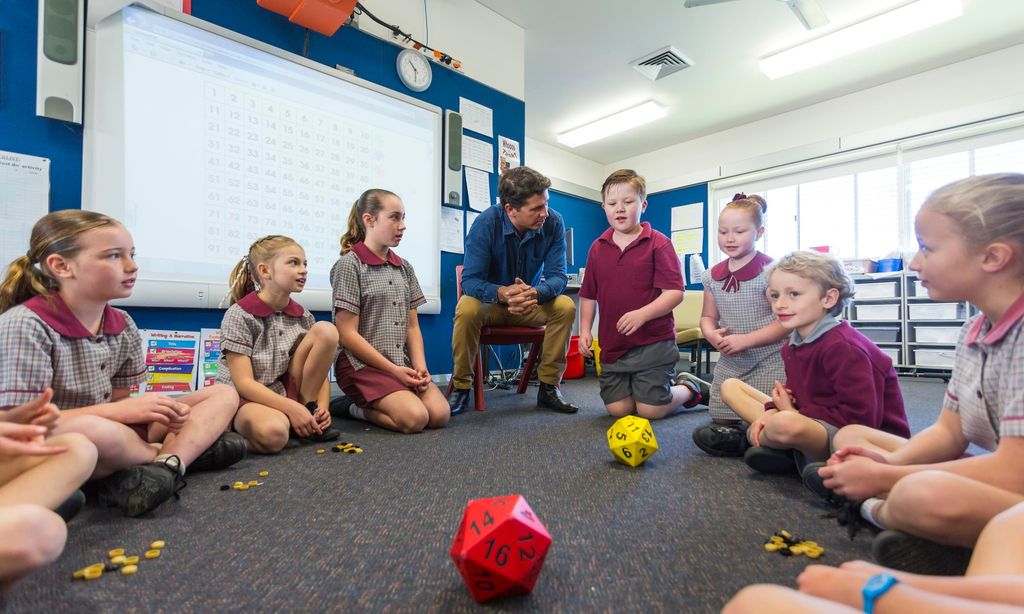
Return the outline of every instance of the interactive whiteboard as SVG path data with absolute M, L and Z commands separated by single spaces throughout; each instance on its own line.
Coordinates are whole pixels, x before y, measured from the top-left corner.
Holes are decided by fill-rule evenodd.
M 121 219 L 133 235 L 141 268 L 135 293 L 122 304 L 171 307 L 216 307 L 226 292 L 229 272 L 255 238 L 268 234 L 287 234 L 305 247 L 310 273 L 304 293 L 294 297 L 311 310 L 331 310 L 329 271 L 339 254 L 339 238 L 346 228 L 351 204 L 364 189 L 379 187 L 398 193 L 406 207 L 408 230 L 396 251 L 413 264 L 428 303 L 419 311 L 438 314 L 440 307 L 439 235 L 441 188 L 441 109 L 185 15 L 168 15 L 130 6 L 97 25 L 88 38 L 83 206 Z

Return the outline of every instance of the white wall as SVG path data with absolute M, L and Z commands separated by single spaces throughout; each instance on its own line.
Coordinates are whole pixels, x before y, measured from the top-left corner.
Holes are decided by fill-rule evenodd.
M 522 28 L 473 0 L 388 0 L 368 4 L 368 8 L 379 18 L 388 23 L 396 25 L 419 40 L 462 61 L 462 74 L 520 100 L 525 98 L 525 36 Z M 391 33 L 364 15 L 359 18 L 359 29 L 391 41 Z M 429 40 L 425 39 L 424 4 L 426 4 Z
M 742 173 L 753 169 L 761 158 L 763 168 L 842 150 L 847 150 L 1018 112 L 1024 111 L 1024 79 L 1017 78 L 1017 67 L 1024 66 L 1024 44 L 1012 47 L 728 130 L 607 165 L 605 172 L 627 166 L 646 176 L 650 190 L 654 192 L 720 178 L 722 165 Z M 548 171 L 558 176 L 562 167 Z
M 582 197 L 600 200 L 600 187 L 607 175 L 602 165 L 589 159 L 566 152 L 560 149 L 534 139 L 526 138 L 524 147 L 525 151 L 524 164 L 529 166 L 551 178 L 555 189 Z

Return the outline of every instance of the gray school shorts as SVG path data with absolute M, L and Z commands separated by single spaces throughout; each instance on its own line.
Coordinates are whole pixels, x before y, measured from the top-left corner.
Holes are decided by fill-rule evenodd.
M 834 438 L 839 428 L 825 421 L 817 419 L 813 419 L 824 427 L 827 433 L 829 452 L 829 456 L 835 452 Z M 806 465 L 815 462 L 820 462 L 812 459 L 800 451 L 794 450 L 794 458 L 798 471 L 802 471 Z
M 678 350 L 673 340 L 665 340 L 632 349 L 612 363 L 602 363 L 599 378 L 601 398 L 606 405 L 631 397 L 636 402 L 652 405 L 664 405 L 672 400 L 671 386 L 675 373 L 675 365 L 678 359 Z

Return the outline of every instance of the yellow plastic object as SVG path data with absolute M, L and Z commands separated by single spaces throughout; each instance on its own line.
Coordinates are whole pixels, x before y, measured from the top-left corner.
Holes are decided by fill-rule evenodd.
M 119 565 L 125 563 L 127 557 L 124 555 L 118 555 L 110 558 L 110 562 L 115 565 Z
M 248 483 L 249 486 L 258 486 L 259 484 L 260 483 L 256 480 L 250 480 Z
M 161 549 L 153 549 L 148 551 L 144 555 L 146 559 L 153 559 L 159 557 L 161 553 Z
M 318 449 L 317 451 L 316 449 L 316 454 L 321 455 L 319 454 L 323 454 L 327 451 L 324 449 Z
M 650 423 L 647 419 L 631 415 L 618 419 L 607 431 L 609 449 L 618 461 L 632 467 L 636 467 L 644 462 L 658 450 L 658 444 Z
M 131 565 L 126 565 L 122 567 L 120 573 L 123 575 L 130 575 L 134 574 L 138 571 L 138 567 L 134 564 L 129 564 Z
M 118 549 L 113 549 L 108 552 L 108 557 L 112 558 L 116 556 L 123 555 L 125 554 L 125 549 L 121 548 L 116 548 Z
M 131 556 L 127 556 L 125 560 L 126 565 L 137 565 L 140 559 L 141 558 L 137 555 L 133 555 Z
M 83 576 L 85 580 L 93 580 L 98 578 L 102 576 L 104 570 L 100 569 L 99 570 L 95 569 L 87 568 L 84 572 Z
M 262 471 L 257 474 L 261 477 L 267 477 L 269 474 L 269 472 L 267 471 Z
M 601 351 L 598 338 L 594 337 L 592 348 L 596 371 L 597 375 L 601 375 L 600 351 Z
M 164 548 L 166 544 L 165 541 L 161 540 L 157 540 L 153 542 L 152 542 L 150 546 L 151 549 L 160 549 Z

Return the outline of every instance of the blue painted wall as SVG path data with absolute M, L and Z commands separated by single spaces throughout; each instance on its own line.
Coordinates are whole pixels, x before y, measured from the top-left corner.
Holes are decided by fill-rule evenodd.
M 649 195 L 646 217 L 653 227 L 667 236 L 671 236 L 671 208 L 675 206 L 697 203 L 703 203 L 703 229 L 708 228 L 708 184 L 699 185 L 670 190 Z M 709 247 L 717 248 L 717 246 L 709 246 L 705 238 L 704 248 L 700 256 L 704 264 L 707 264 Z M 690 283 L 685 288 L 697 290 L 703 289 L 703 285 Z M 688 255 L 684 264 L 687 277 L 690 259 L 697 255 Z

